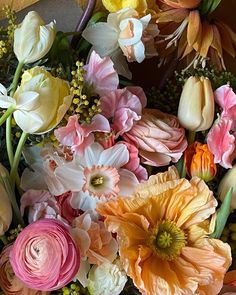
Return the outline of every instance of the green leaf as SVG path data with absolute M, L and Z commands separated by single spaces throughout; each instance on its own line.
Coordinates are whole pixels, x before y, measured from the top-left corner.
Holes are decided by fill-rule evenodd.
M 200 10 L 200 14 L 203 16 L 209 15 L 211 13 L 217 8 L 221 1 L 222 0 L 203 0 L 201 5 L 199 9 Z
M 225 226 L 228 218 L 231 212 L 231 203 L 233 188 L 231 187 L 226 194 L 226 195 L 220 208 L 217 213 L 216 224 L 214 232 L 209 236 L 212 238 L 220 238 L 224 229 Z

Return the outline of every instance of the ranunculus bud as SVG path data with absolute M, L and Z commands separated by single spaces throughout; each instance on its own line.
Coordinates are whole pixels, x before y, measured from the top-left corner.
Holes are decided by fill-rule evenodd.
M 182 126 L 191 131 L 202 131 L 206 130 L 210 128 L 213 122 L 214 116 L 214 96 L 210 80 L 204 77 L 197 77 L 191 76 L 186 82 L 183 88 L 179 104 L 178 113 L 178 118 Z
M 10 254 L 10 260 L 13 270 L 16 275 L 24 284 L 30 288 L 43 291 L 50 291 L 60 289 L 70 282 L 74 278 L 78 271 L 80 264 L 80 253 L 67 227 L 60 221 L 53 219 L 41 219 L 27 226 L 18 236 L 13 245 L 13 248 Z
M 32 63 L 44 57 L 49 51 L 54 41 L 55 35 L 55 22 L 50 22 L 52 23 L 46 25 L 36 11 L 30 11 L 25 17 L 23 21 L 18 28 L 15 29 L 14 36 L 14 52 L 19 62 L 28 63 Z
M 217 171 L 216 166 L 214 162 L 214 157 L 209 150 L 207 144 L 203 144 L 199 142 L 195 142 L 189 146 L 185 151 L 184 156 L 185 165 L 187 174 L 191 177 L 196 176 L 197 176 L 207 182 L 213 179 L 216 174 Z
M 12 209 L 10 200 L 4 186 L 0 180 L 0 236 L 4 235 L 4 234 L 8 229 L 11 223 L 12 219 Z M 4 166 L 3 167 L 1 163 L 0 165 L 0 178 L 8 173 Z
M 232 209 L 236 209 L 236 165 L 234 165 L 231 169 L 230 168 L 221 180 L 218 189 L 218 194 L 221 201 L 223 201 L 227 193 L 232 186 L 233 191 L 232 192 L 231 207 Z

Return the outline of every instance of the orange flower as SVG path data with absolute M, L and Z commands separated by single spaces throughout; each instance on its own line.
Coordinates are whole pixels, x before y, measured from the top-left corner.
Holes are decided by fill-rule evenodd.
M 224 281 L 225 284 L 228 285 L 235 287 L 236 287 L 236 270 L 232 271 L 231 271 L 227 273 L 226 274 Z
M 211 239 L 207 236 L 214 231 L 215 223 L 215 209 L 217 202 L 204 182 L 196 177 L 189 181 L 185 179 L 179 179 L 176 168 L 172 167 L 166 172 L 151 176 L 148 182 L 140 184 L 135 195 L 129 198 L 118 198 L 117 200 L 98 205 L 97 211 L 106 217 L 105 223 L 109 231 L 116 232 L 118 242 L 121 261 L 126 271 L 140 291 L 148 295 L 162 294 L 160 295 L 200 294 L 209 295 L 218 294 L 223 284 L 224 275 L 231 262 L 230 246 L 217 239 Z M 214 217 L 208 220 L 212 213 Z
M 214 162 L 214 157 L 209 150 L 208 145 L 197 142 L 195 142 L 189 146 L 185 151 L 184 158 L 185 156 L 185 165 L 187 173 L 190 177 L 197 176 L 207 182 L 213 179 L 216 174 L 217 171 L 216 166 Z
M 188 56 L 188 67 L 192 66 L 196 67 L 199 63 L 204 67 L 208 59 L 209 59 L 220 68 L 225 68 L 223 57 L 223 50 L 225 51 L 233 57 L 236 57 L 235 45 L 236 47 L 236 34 L 227 25 L 220 21 L 214 20 L 209 21 L 204 18 L 206 20 L 202 20 L 199 10 L 197 8 L 201 1 L 187 1 L 160 0 L 160 3 L 164 2 L 165 4 L 159 4 L 162 11 L 158 13 L 157 20 L 159 24 L 160 34 L 161 39 L 157 42 L 160 52 L 161 57 L 165 59 L 169 54 L 175 52 L 177 49 L 177 58 L 182 59 Z

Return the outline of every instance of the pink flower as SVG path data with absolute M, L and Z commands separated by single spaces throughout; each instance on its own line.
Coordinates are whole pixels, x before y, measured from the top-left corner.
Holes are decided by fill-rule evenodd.
M 110 126 L 108 120 L 103 116 L 97 113 L 93 118 L 90 124 L 86 124 L 80 125 L 78 121 L 78 117 L 75 115 L 70 117 L 66 126 L 59 128 L 54 132 L 56 137 L 61 144 L 66 146 L 70 146 L 72 150 L 80 154 L 83 154 L 86 147 L 94 142 L 94 136 L 92 132 L 98 131 L 101 132 L 110 132 Z
M 147 180 L 148 176 L 147 170 L 142 166 L 140 164 L 140 159 L 138 155 L 138 150 L 133 144 L 123 141 L 121 141 L 117 144 L 120 144 L 121 143 L 126 145 L 128 149 L 129 153 L 129 162 L 122 167 L 133 172 L 136 176 L 139 181 L 146 180 Z
M 83 211 L 78 209 L 74 209 L 71 205 L 71 200 L 73 196 L 73 193 L 71 192 L 67 192 L 63 194 L 56 197 L 58 203 L 60 215 L 71 224 L 74 219 L 84 213 L 83 212 Z
M 216 102 L 222 109 L 221 117 L 224 118 L 232 119 L 234 123 L 234 127 L 236 123 L 236 95 L 233 91 L 231 87 L 228 85 L 224 85 L 220 87 L 214 92 Z
M 213 125 L 213 126 L 210 130 L 207 137 L 207 142 L 209 149 L 214 156 L 214 162 L 219 164 L 223 167 L 227 169 L 232 167 L 232 161 L 235 159 L 236 155 L 235 142 L 236 132 L 231 133 L 233 122 L 232 120 L 225 118 L 220 118 L 217 123 Z
M 10 261 L 13 269 L 17 277 L 26 285 L 31 288 L 44 291 L 50 291 L 59 289 L 69 283 L 75 276 L 79 268 L 80 262 L 80 255 L 79 250 L 76 246 L 74 241 L 65 225 L 60 221 L 52 219 L 41 219 L 27 226 L 18 236 L 13 246 L 10 256 Z
M 111 147 L 115 145 L 115 135 L 114 131 L 109 132 L 111 133 L 96 132 L 95 135 L 95 141 L 102 145 L 104 149 L 110 148 Z
M 142 119 L 135 124 L 131 130 L 124 135 L 125 140 L 126 140 L 137 146 L 139 150 L 139 154 L 142 158 L 142 162 L 149 165 L 156 166 L 163 166 L 168 165 L 171 161 L 176 162 L 179 160 L 187 146 L 187 142 L 185 136 L 185 130 L 180 125 L 177 118 L 175 116 L 167 114 L 155 109 L 146 109 L 143 114 Z
M 48 292 L 41 291 L 30 289 L 25 285 L 16 277 L 9 260 L 9 256 L 12 249 L 12 245 L 7 245 L 3 250 L 0 255 L 0 285 L 5 295 L 45 295 L 50 293 Z
M 116 137 L 124 133 L 129 131 L 133 126 L 134 122 L 135 122 L 141 119 L 142 109 L 145 107 L 147 99 L 141 87 L 127 87 L 122 89 L 118 89 L 110 93 L 105 96 L 101 97 L 101 105 L 102 113 L 106 118 L 111 120 L 111 125 L 113 130 L 117 132 Z
M 117 72 L 114 70 L 113 63 L 109 57 L 100 58 L 100 56 L 94 51 L 90 54 L 90 58 L 88 64 L 84 66 L 85 71 L 86 69 L 85 82 L 86 89 L 91 95 L 96 94 L 100 96 L 106 95 L 108 93 L 118 88 L 119 82 L 119 78 Z
M 47 191 L 41 190 L 29 190 L 23 194 L 20 201 L 21 203 L 20 209 L 22 217 L 24 214 L 25 208 L 29 207 L 28 208 L 28 222 L 31 223 L 39 219 L 46 218 L 58 218 L 59 210 L 56 199 Z

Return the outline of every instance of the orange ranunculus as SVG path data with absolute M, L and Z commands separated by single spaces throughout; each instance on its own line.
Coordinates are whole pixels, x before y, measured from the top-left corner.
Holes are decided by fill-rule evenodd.
M 176 168 L 172 167 L 166 172 L 151 176 L 147 182 L 139 185 L 134 196 L 127 198 L 119 198 L 115 201 L 99 204 L 97 209 L 99 213 L 105 216 L 105 223 L 109 231 L 116 232 L 119 245 L 120 257 L 124 268 L 140 291 L 148 295 L 160 295 L 200 294 L 209 295 L 218 294 L 223 284 L 223 278 L 231 262 L 231 251 L 229 245 L 217 239 L 211 239 L 207 236 L 215 229 L 215 210 L 217 202 L 212 193 L 204 182 L 196 177 L 189 180 L 179 178 Z
M 197 8 L 197 2 L 201 1 L 193 1 L 191 8 L 191 2 L 187 1 L 181 5 L 172 0 L 159 0 L 159 5 L 161 10 L 157 15 L 157 21 L 159 24 L 160 33 L 159 37 L 162 37 L 157 42 L 160 56 L 163 58 L 177 50 L 177 57 L 180 59 L 184 58 L 188 56 L 188 67 L 200 64 L 204 67 L 207 59 L 209 59 L 220 68 L 225 68 L 223 57 L 223 51 L 225 51 L 233 57 L 235 57 L 236 53 L 235 49 L 236 45 L 236 35 L 231 28 L 222 22 L 217 20 L 211 20 L 210 22 L 202 19 L 199 11 Z M 192 8 L 196 8 L 193 11 Z
M 207 144 L 203 144 L 199 142 L 195 142 L 192 144 L 186 149 L 184 154 L 185 166 L 187 173 L 190 177 L 197 176 L 207 182 L 213 179 L 216 174 L 217 170 L 216 165 L 214 162 L 214 158 L 213 154 L 209 151 Z

